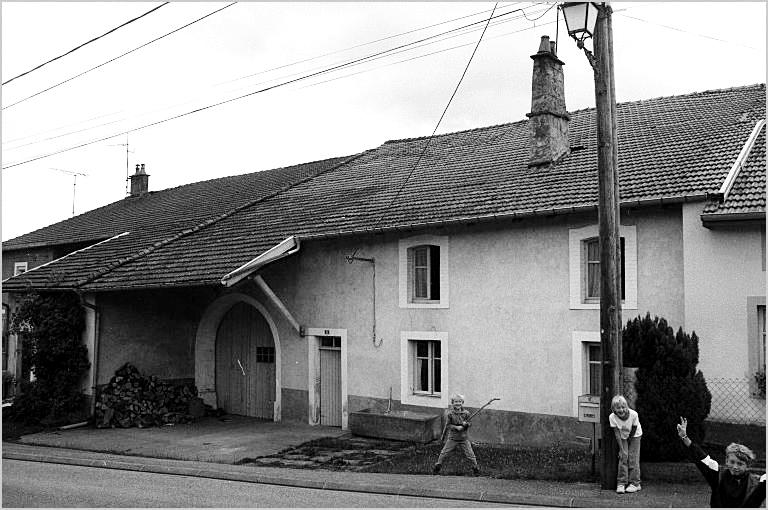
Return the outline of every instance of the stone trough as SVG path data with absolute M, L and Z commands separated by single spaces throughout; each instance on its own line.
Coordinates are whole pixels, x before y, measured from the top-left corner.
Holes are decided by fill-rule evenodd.
M 422 413 L 405 410 L 394 410 L 389 412 L 373 409 L 365 409 L 350 413 L 348 425 L 351 432 L 356 435 L 360 436 L 422 443 L 426 443 L 439 438 L 442 431 L 441 415 Z

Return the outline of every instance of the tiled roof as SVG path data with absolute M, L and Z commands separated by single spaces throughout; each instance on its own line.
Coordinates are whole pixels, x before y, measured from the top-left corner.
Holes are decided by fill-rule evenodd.
M 732 218 L 743 215 L 751 216 L 758 215 L 765 217 L 766 207 L 766 139 L 765 128 L 763 128 L 756 140 L 753 147 L 736 178 L 730 192 L 722 203 L 713 201 L 706 205 L 703 214 L 707 220 L 715 220 L 719 217 L 726 218 Z
M 151 192 L 140 197 L 128 197 L 102 207 L 3 242 L 3 251 L 46 245 L 70 244 L 103 240 L 125 231 L 134 231 L 159 228 L 165 231 L 180 231 L 195 225 L 209 218 L 215 217 L 276 192 L 290 185 L 329 169 L 351 157 L 347 156 L 241 175 L 224 177 Z
M 85 281 L 75 266 L 110 257 L 110 242 L 74 255 L 67 265 L 73 275 L 66 282 L 83 282 L 79 287 L 86 290 L 175 286 L 217 285 L 222 277 L 291 235 L 318 237 L 424 225 L 567 211 L 597 206 L 595 111 L 591 108 L 571 113 L 570 140 L 584 146 L 553 167 L 528 168 L 528 127 L 525 121 L 441 135 L 432 139 L 417 168 L 412 170 L 429 139 L 423 138 L 390 141 L 348 163 L 300 183 L 271 198 L 261 200 L 229 216 L 117 265 Z M 620 192 L 623 204 L 662 199 L 701 199 L 717 191 L 757 121 L 765 117 L 765 85 L 758 85 L 617 104 Z M 35 275 L 36 269 L 23 275 L 44 286 L 55 263 Z M 129 241 L 120 237 L 115 244 Z

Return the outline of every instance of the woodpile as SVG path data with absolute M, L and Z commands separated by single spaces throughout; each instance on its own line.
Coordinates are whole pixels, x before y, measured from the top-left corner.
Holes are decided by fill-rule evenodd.
M 143 377 L 138 369 L 129 363 L 125 363 L 115 374 L 107 385 L 100 389 L 96 404 L 96 424 L 98 428 L 118 427 L 127 428 L 135 426 L 140 428 L 190 422 L 194 418 L 190 412 L 190 404 L 193 408 L 199 405 L 196 387 L 187 385 L 174 385 L 164 382 L 155 376 Z

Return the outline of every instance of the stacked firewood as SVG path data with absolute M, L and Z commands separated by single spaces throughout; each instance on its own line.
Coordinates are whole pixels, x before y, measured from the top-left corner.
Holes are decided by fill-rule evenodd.
M 96 405 L 96 424 L 98 428 L 116 427 L 127 428 L 135 426 L 141 428 L 168 424 L 187 423 L 193 420 L 190 410 L 190 404 L 193 408 L 198 400 L 196 387 L 184 385 L 172 385 L 160 380 L 155 376 L 143 377 L 138 369 L 129 362 L 116 371 L 107 385 L 100 389 Z

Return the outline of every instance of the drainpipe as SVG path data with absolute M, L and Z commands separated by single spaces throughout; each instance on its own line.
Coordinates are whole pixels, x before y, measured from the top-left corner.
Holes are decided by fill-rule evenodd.
M 373 328 L 372 326 L 373 343 L 374 347 L 380 347 L 383 342 L 383 338 L 379 339 L 378 344 L 376 337 L 376 273 L 375 258 L 366 258 L 352 255 L 345 257 L 347 262 L 351 264 L 355 261 L 368 262 L 372 264 L 373 272 Z
M 80 300 L 80 304 L 85 307 L 91 309 L 94 313 L 94 335 L 93 352 L 92 375 L 91 379 L 92 397 L 90 408 L 90 415 L 95 418 L 95 409 L 97 392 L 99 349 L 100 338 L 99 331 L 99 323 L 100 313 L 98 307 L 86 301 L 82 293 L 82 292 L 75 290 Z

